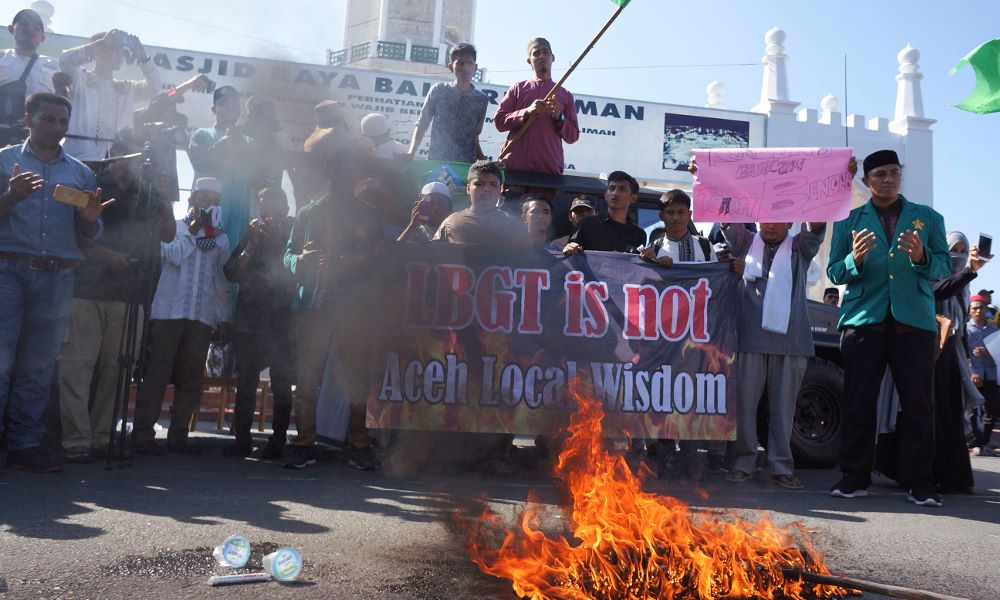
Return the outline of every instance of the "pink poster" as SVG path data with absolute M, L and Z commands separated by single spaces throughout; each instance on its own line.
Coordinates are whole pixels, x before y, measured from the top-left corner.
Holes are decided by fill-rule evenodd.
M 692 150 L 698 169 L 694 177 L 692 216 L 695 221 L 724 223 L 735 222 L 830 222 L 845 219 L 850 211 L 852 179 L 848 166 L 853 150 L 849 148 L 765 148 Z

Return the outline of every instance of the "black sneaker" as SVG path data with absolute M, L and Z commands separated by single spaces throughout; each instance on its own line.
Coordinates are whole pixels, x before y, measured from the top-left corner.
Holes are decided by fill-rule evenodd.
M 373 448 L 371 446 L 362 448 L 351 448 L 349 452 L 348 461 L 349 465 L 359 470 L 366 471 L 371 471 L 379 468 L 378 460 Z
M 261 452 L 260 456 L 261 460 L 281 460 L 284 456 L 284 444 L 268 442 Z
M 180 442 L 167 442 L 167 451 L 172 454 L 191 455 L 200 455 L 203 451 L 203 447 L 187 441 L 182 441 Z
M 860 481 L 856 477 L 844 474 L 837 484 L 831 488 L 830 495 L 834 497 L 849 498 L 864 497 L 868 495 L 867 487 L 870 485 Z
M 932 486 L 921 484 L 917 484 L 909 490 L 907 498 L 910 501 L 919 506 L 940 507 L 943 505 L 941 499 Z
M 62 465 L 47 453 L 39 447 L 32 447 L 18 450 L 13 450 L 8 453 L 6 460 L 6 465 L 8 469 L 25 471 L 39 473 L 50 473 L 62 471 Z
M 283 467 L 293 469 L 301 469 L 316 464 L 314 449 L 312 446 L 300 446 L 291 444 L 287 444 L 284 449 L 284 457 Z
M 167 454 L 166 448 L 152 440 L 145 441 L 135 441 L 133 444 L 133 451 L 135 455 L 158 456 L 163 456 Z
M 253 450 L 251 442 L 245 442 L 237 441 L 223 448 L 221 452 L 223 456 L 232 457 L 246 457 L 251 455 Z

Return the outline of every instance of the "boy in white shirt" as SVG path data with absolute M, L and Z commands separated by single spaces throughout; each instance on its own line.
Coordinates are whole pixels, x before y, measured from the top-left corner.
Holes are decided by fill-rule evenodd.
M 182 454 L 197 454 L 200 449 L 188 442 L 188 424 L 200 402 L 207 350 L 214 330 L 218 330 L 219 337 L 223 344 L 228 336 L 230 316 L 230 284 L 222 271 L 229 254 L 229 238 L 220 228 L 221 216 L 219 206 L 222 188 L 216 178 L 198 178 L 193 186 L 188 215 L 177 224 L 177 233 L 173 241 L 161 244 L 162 271 L 150 313 L 150 337 L 148 357 L 136 405 L 134 436 L 135 454 L 162 455 L 167 451 Z M 156 444 L 154 426 L 159 417 L 166 387 L 174 374 L 174 397 L 166 451 Z
M 691 200 L 687 193 L 679 189 L 673 189 L 660 196 L 660 208 L 659 215 L 664 225 L 665 235 L 647 246 L 639 255 L 642 259 L 668 268 L 676 263 L 701 262 L 716 262 L 718 258 L 710 241 L 705 237 L 691 233 Z M 724 469 L 726 448 L 724 442 L 679 441 L 680 454 L 674 462 L 674 440 L 647 441 L 647 449 L 660 463 L 661 468 L 672 462 L 677 470 L 696 479 L 700 478 L 704 467 L 697 452 L 700 447 L 708 449 L 707 460 L 709 470 L 715 472 Z
M 673 189 L 660 196 L 660 210 L 659 215 L 664 225 L 665 235 L 649 245 L 640 255 L 644 260 L 656 262 L 662 266 L 670 266 L 675 262 L 714 262 L 718 260 L 714 249 L 708 238 L 691 233 L 691 199 L 683 190 Z

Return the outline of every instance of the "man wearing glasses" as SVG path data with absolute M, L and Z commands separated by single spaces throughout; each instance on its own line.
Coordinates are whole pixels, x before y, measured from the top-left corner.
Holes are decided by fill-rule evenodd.
M 871 190 L 871 199 L 834 226 L 827 274 L 835 285 L 845 285 L 838 328 L 842 331 L 841 352 L 845 369 L 844 424 L 841 443 L 840 462 L 843 477 L 831 490 L 832 496 L 850 498 L 867 495 L 873 465 L 876 425 L 876 402 L 883 373 L 888 365 L 898 388 L 902 409 L 900 431 L 900 482 L 909 488 L 909 500 L 920 506 L 942 506 L 931 475 L 934 450 L 934 415 L 933 378 L 937 328 L 934 296 L 930 282 L 950 275 L 950 261 L 942 216 L 930 207 L 910 202 L 900 194 L 901 168 L 896 152 L 882 149 L 865 158 L 863 183 Z

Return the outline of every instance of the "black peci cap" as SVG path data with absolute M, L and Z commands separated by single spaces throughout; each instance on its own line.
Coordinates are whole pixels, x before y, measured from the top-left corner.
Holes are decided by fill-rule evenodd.
M 871 170 L 887 165 L 895 165 L 900 166 L 900 162 L 897 153 L 891 150 L 879 150 L 867 156 L 863 162 L 863 175 L 866 177 Z

